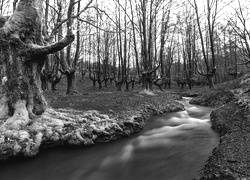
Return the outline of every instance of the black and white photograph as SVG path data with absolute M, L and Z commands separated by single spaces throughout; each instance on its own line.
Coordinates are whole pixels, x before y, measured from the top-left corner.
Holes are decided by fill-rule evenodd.
M 250 180 L 250 0 L 0 0 L 0 180 Z

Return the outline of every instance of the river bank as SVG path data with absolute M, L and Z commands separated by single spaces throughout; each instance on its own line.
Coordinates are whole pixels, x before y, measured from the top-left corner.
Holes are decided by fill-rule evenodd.
M 69 147 L 64 148 L 60 147 L 42 151 L 36 157 L 20 161 L 10 161 L 0 165 L 0 179 L 16 180 L 17 178 L 20 180 L 73 180 L 132 180 L 180 180 L 185 179 L 190 180 L 198 177 L 198 170 L 205 165 L 206 161 L 211 154 L 213 148 L 217 146 L 219 142 L 218 134 L 211 129 L 211 124 L 209 120 L 212 108 L 188 104 L 190 98 L 184 98 L 178 101 L 183 104 L 186 110 L 172 113 L 166 113 L 152 117 L 149 120 L 141 131 L 128 137 L 105 143 L 98 143 L 93 146 L 83 148 L 79 147 L 75 148 Z
M 208 160 L 206 165 L 201 171 L 201 180 L 246 180 L 250 179 L 250 113 L 249 109 L 250 105 L 250 99 L 249 95 L 250 85 L 249 86 L 250 76 L 247 75 L 238 80 L 222 84 L 210 92 L 205 93 L 193 99 L 190 103 L 192 103 L 216 108 L 211 114 L 212 129 L 220 134 L 220 145 L 214 149 L 212 155 Z
M 175 101 L 182 96 L 190 96 L 203 95 L 196 98 L 191 102 L 200 105 L 214 107 L 218 108 L 211 115 L 212 127 L 215 131 L 219 132 L 221 137 L 221 143 L 214 151 L 207 164 L 201 172 L 203 179 L 242 179 L 249 177 L 249 164 L 250 158 L 246 156 L 249 154 L 249 132 L 248 103 L 249 97 L 248 78 L 246 77 L 241 80 L 221 85 L 214 91 L 209 91 L 202 88 L 193 91 L 179 90 L 176 93 L 175 90 L 163 92 L 155 90 L 154 93 L 150 92 L 141 91 L 139 86 L 133 90 L 117 92 L 114 86 L 100 91 L 96 88 L 90 86 L 79 89 L 79 94 L 71 96 L 65 96 L 63 92 L 65 87 L 63 83 L 58 87 L 60 91 L 55 93 L 50 91 L 44 92 L 50 106 L 57 111 L 50 109 L 50 114 L 54 115 L 55 119 L 45 114 L 37 120 L 31 123 L 26 127 L 22 127 L 19 131 L 11 129 L 7 129 L 1 128 L 4 122 L 0 122 L 0 160 L 6 160 L 15 157 L 30 157 L 38 154 L 39 150 L 57 146 L 88 146 L 97 143 L 110 141 L 118 138 L 125 137 L 140 131 L 151 116 L 169 112 L 174 112 L 183 110 L 183 105 Z M 78 80 L 78 84 L 83 83 Z
M 58 146 L 88 146 L 100 142 L 107 142 L 121 137 L 128 136 L 141 130 L 146 122 L 151 116 L 168 112 L 174 112 L 184 110 L 183 105 L 175 101 L 181 97 L 165 92 L 156 91 L 155 93 L 135 90 L 128 92 L 124 92 L 106 91 L 102 92 L 98 91 L 75 95 L 73 96 L 56 95 L 50 92 L 45 96 L 49 99 L 49 103 L 54 109 L 48 110 L 34 121 L 31 121 L 29 124 L 18 129 L 14 129 L 3 121 L 0 124 L 0 160 L 6 160 L 14 157 L 29 157 L 37 155 L 41 149 Z

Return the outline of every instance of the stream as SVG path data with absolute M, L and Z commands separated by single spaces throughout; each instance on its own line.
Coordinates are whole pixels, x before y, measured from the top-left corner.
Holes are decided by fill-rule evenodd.
M 189 104 L 189 98 L 185 98 L 179 102 L 184 104 L 186 111 L 165 114 L 158 116 L 152 117 L 141 132 L 132 136 L 107 143 L 101 143 L 85 148 L 67 148 L 61 149 L 57 148 L 44 151 L 34 158 L 12 162 L 8 162 L 0 165 L 0 180 L 189 180 L 197 178 L 198 172 L 204 165 L 209 156 L 211 155 L 213 148 L 217 146 L 219 142 L 219 136 L 211 128 L 211 124 L 209 119 L 212 109 L 210 108 Z

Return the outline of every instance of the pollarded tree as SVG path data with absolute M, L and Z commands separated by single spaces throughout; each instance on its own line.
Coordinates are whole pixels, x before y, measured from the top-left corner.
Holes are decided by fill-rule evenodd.
M 6 124 L 14 129 L 18 129 L 23 125 L 25 125 L 37 116 L 42 114 L 49 108 L 40 88 L 40 79 L 41 70 L 48 54 L 54 53 L 62 49 L 71 43 L 74 39 L 74 35 L 69 34 L 63 39 L 58 42 L 44 46 L 42 33 L 43 25 L 42 17 L 43 17 L 43 0 L 20 0 L 14 13 L 4 22 L 0 24 L 0 62 L 6 69 L 7 81 L 3 88 L 0 103 L 0 119 L 7 119 Z M 0 17 L 1 21 L 5 19 Z
M 198 26 L 198 30 L 200 38 L 202 53 L 206 68 L 206 73 L 203 73 L 197 69 L 199 74 L 207 78 L 208 82 L 210 88 L 214 88 L 214 78 L 216 70 L 216 65 L 215 50 L 214 43 L 215 29 L 217 25 L 216 21 L 219 14 L 220 9 L 218 9 L 218 7 L 221 2 L 221 0 L 213 0 L 215 1 L 207 0 L 206 3 L 206 21 L 207 25 L 206 29 L 208 29 L 204 37 L 204 33 L 202 31 L 201 22 L 201 18 L 199 13 L 199 9 L 196 0 L 193 0 L 193 7 L 195 12 L 197 24 Z M 212 54 L 210 58 L 209 59 L 208 54 Z M 207 46 L 204 45 L 208 44 L 207 45 Z

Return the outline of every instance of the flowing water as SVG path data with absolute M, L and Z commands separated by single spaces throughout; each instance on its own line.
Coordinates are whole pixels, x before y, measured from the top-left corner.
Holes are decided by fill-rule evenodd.
M 164 114 L 152 118 L 141 132 L 130 137 L 121 139 L 107 143 L 98 144 L 87 148 L 59 149 L 51 149 L 41 153 L 37 157 L 23 161 L 15 162 L 11 162 L 0 165 L 0 180 L 190 180 L 197 177 L 197 172 L 203 167 L 213 148 L 220 142 L 217 134 L 211 130 L 211 126 L 209 118 L 212 109 L 194 105 L 189 105 L 187 98 L 181 101 L 185 105 L 186 111 L 181 112 Z

